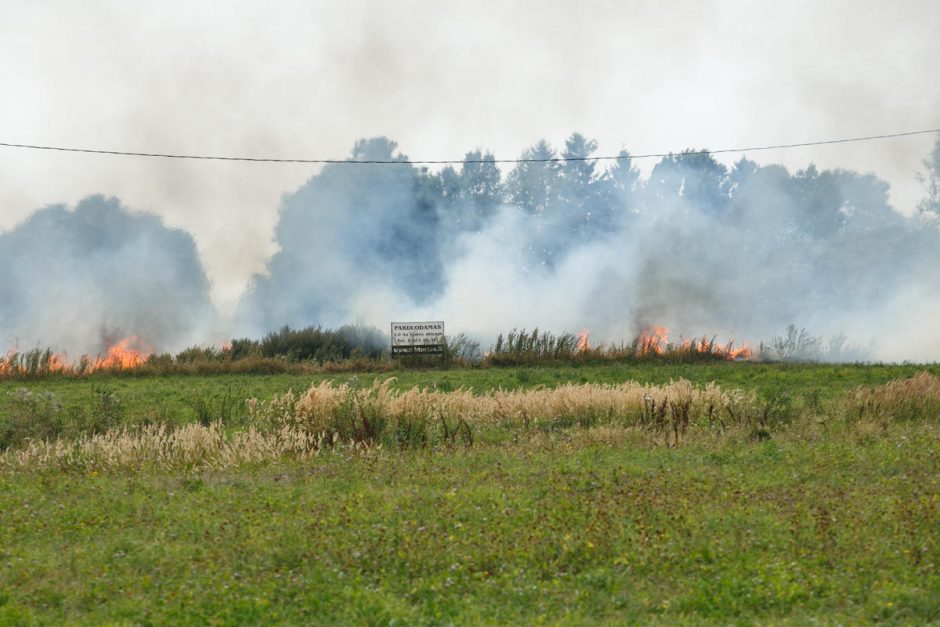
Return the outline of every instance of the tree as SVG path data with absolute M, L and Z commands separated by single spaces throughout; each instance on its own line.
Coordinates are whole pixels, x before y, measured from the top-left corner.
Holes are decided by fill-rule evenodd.
M 461 191 L 461 186 L 460 175 L 451 165 L 447 165 L 436 176 L 434 185 L 437 191 L 442 207 L 449 211 L 460 201 Z
M 671 154 L 661 160 L 653 169 L 648 186 L 648 190 L 653 200 L 660 202 L 675 198 L 682 198 L 685 202 L 706 214 L 723 215 L 728 207 L 730 182 L 727 167 L 715 160 L 711 154 L 698 150 L 690 149 L 677 154 Z
M 785 167 L 775 164 L 759 166 L 754 162 L 746 159 L 740 159 L 734 166 L 729 176 L 731 201 L 728 215 L 731 221 L 745 229 L 752 229 L 763 233 L 763 239 L 766 243 L 768 237 L 776 237 L 789 238 L 791 233 L 796 229 L 797 218 L 794 214 L 794 208 L 797 204 L 792 177 Z
M 926 169 L 925 173 L 919 174 L 918 178 L 925 185 L 926 196 L 921 202 L 918 207 L 919 212 L 925 216 L 931 216 L 935 218 L 940 218 L 940 138 L 939 136 L 931 153 L 927 159 L 923 160 L 923 164 Z
M 490 152 L 482 153 L 479 149 L 466 154 L 462 165 L 458 183 L 460 199 L 467 228 L 478 229 L 495 213 L 496 207 L 500 204 L 502 195 L 501 174 L 496 164 L 494 155 Z
M 735 163 L 729 175 L 729 193 L 734 196 L 735 192 L 746 186 L 750 178 L 757 172 L 758 168 L 757 163 L 746 158 L 747 157 L 743 157 Z
M 843 197 L 836 174 L 829 170 L 819 172 L 814 163 L 810 164 L 806 169 L 797 171 L 792 180 L 795 188 L 797 202 L 795 206 L 799 212 L 797 216 L 798 224 L 801 230 L 819 239 L 823 239 L 833 236 L 845 223 L 845 216 L 843 212 Z
M 286 324 L 301 326 L 312 324 L 339 325 L 361 312 L 362 296 L 370 290 L 401 293 L 416 303 L 426 302 L 442 289 L 441 252 L 437 244 L 440 228 L 437 205 L 440 196 L 432 175 L 407 163 L 350 165 L 341 163 L 328 165 L 292 194 L 284 196 L 274 237 L 279 250 L 268 261 L 265 273 L 254 278 L 253 290 L 244 303 L 245 316 L 267 330 Z M 396 142 L 380 137 L 356 141 L 350 160 L 367 161 L 408 161 L 397 149 Z
M 560 166 L 560 178 L 557 199 L 559 207 L 556 213 L 567 229 L 582 237 L 589 237 L 592 231 L 604 224 L 609 224 L 610 207 L 608 198 L 603 198 L 602 189 L 605 181 L 596 174 L 596 162 L 590 159 L 597 147 L 596 140 L 589 140 L 579 133 L 574 133 L 566 141 L 566 146 L 562 156 L 564 160 Z
M 622 149 L 618 154 L 616 160 L 598 181 L 600 188 L 596 195 L 601 199 L 603 207 L 608 208 L 607 215 L 602 216 L 606 222 L 599 225 L 605 228 L 623 224 L 624 220 L 635 214 L 638 209 L 638 203 L 637 196 L 641 190 L 640 173 L 633 163 L 630 153 Z
M 479 149 L 466 153 L 461 169 L 460 178 L 460 193 L 462 199 L 476 205 L 494 205 L 499 203 L 501 198 L 501 173 L 496 165 L 494 156 L 491 152 L 482 153 Z
M 849 170 L 837 169 L 832 173 L 841 195 L 841 212 L 844 216 L 845 226 L 870 230 L 882 227 L 898 226 L 904 223 L 904 217 L 890 206 L 888 194 L 889 184 L 870 173 L 862 174 Z
M 439 174 L 434 177 L 433 186 L 436 191 L 442 211 L 442 216 L 449 224 L 451 232 L 479 230 L 495 212 L 502 199 L 501 174 L 496 164 L 494 155 L 477 150 L 466 153 L 459 172 L 451 166 L 444 167 Z
M 640 171 L 633 165 L 631 154 L 626 150 L 621 150 L 617 156 L 618 158 L 608 171 L 608 177 L 612 187 L 619 195 L 624 196 L 632 193 L 637 190 L 639 183 Z
M 589 140 L 579 133 L 574 133 L 566 141 L 565 151 L 561 154 L 564 160 L 561 166 L 561 174 L 570 188 L 586 190 L 595 179 L 596 162 L 589 159 L 597 148 L 597 141 Z
M 558 191 L 560 172 L 559 161 L 551 161 L 557 157 L 553 148 L 544 140 L 540 140 L 537 144 L 523 152 L 520 158 L 524 159 L 508 174 L 506 185 L 507 196 L 510 202 L 523 208 L 533 215 L 542 216 L 549 212 Z
M 395 152 L 398 146 L 398 143 L 385 137 L 376 137 L 372 138 L 362 139 L 356 141 L 352 151 L 351 160 L 358 161 L 406 161 L 408 158 L 400 153 L 396 155 Z

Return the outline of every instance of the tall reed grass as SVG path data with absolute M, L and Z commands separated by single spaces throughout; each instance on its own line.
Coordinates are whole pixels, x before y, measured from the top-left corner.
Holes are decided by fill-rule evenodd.
M 851 419 L 873 419 L 890 421 L 911 420 L 925 420 L 940 423 L 940 377 L 924 372 L 910 378 L 896 380 L 871 388 L 861 388 L 854 391 L 848 396 L 843 406 L 845 414 Z
M 327 451 L 357 451 L 454 448 L 493 445 L 541 436 L 577 437 L 586 440 L 678 447 L 705 435 L 711 442 L 761 440 L 779 433 L 796 433 L 795 437 L 816 437 L 830 428 L 817 416 L 821 410 L 827 419 L 837 418 L 852 436 L 872 439 L 892 426 L 907 424 L 935 434 L 940 421 L 940 377 L 925 373 L 872 388 L 855 390 L 826 406 L 795 416 L 787 404 L 759 398 L 753 393 L 710 385 L 696 386 L 684 379 L 658 386 L 629 382 L 617 384 L 567 384 L 552 388 L 475 392 L 470 389 L 447 391 L 425 388 L 393 389 L 391 379 L 360 387 L 355 380 L 337 385 L 327 380 L 299 393 L 289 392 L 266 401 L 247 399 L 247 428 L 232 429 L 205 412 L 198 423 L 172 427 L 163 424 L 101 429 L 74 438 L 46 437 L 42 432 L 0 452 L 0 469 L 9 471 L 216 468 L 275 462 L 282 459 L 307 459 Z M 44 411 L 54 399 L 23 397 L 24 408 L 32 403 Z
M 503 366 L 512 366 L 562 363 L 641 362 L 655 361 L 681 363 L 724 361 L 734 359 L 737 353 L 733 341 L 722 345 L 714 338 L 702 337 L 676 343 L 660 342 L 660 338 L 639 336 L 628 342 L 604 344 L 588 346 L 581 342 L 578 336 L 571 333 L 555 334 L 535 328 L 531 331 L 515 329 L 498 336 L 495 345 L 485 354 L 484 365 Z
M 299 395 L 291 391 L 267 401 L 247 400 L 248 429 L 230 430 L 220 421 L 208 421 L 209 416 L 200 416 L 200 422 L 174 428 L 164 425 L 113 428 L 75 438 L 31 439 L 0 454 L 0 468 L 17 469 L 52 467 L 67 469 L 105 469 L 138 467 L 220 467 L 249 462 L 275 461 L 284 456 L 306 458 L 328 448 L 383 448 L 387 450 L 472 446 L 522 433 L 546 433 L 603 426 L 640 430 L 655 434 L 667 445 L 679 446 L 689 429 L 721 430 L 759 420 L 759 407 L 754 395 L 734 390 L 726 391 L 715 385 L 697 387 L 682 379 L 660 387 L 630 382 L 614 385 L 586 384 L 524 390 L 494 390 L 478 395 L 468 388 L 449 392 L 417 387 L 402 391 L 392 389 L 392 379 L 361 388 L 355 382 L 336 385 L 329 381 L 314 385 Z

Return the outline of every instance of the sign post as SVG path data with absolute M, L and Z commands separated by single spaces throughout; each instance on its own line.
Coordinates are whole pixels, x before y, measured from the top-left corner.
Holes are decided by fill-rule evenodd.
M 391 322 L 391 356 L 427 354 L 438 355 L 443 354 L 444 344 L 444 321 L 432 321 L 430 322 Z

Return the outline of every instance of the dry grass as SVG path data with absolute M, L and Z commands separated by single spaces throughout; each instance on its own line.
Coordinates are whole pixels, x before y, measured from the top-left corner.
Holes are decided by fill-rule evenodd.
M 847 417 L 861 421 L 873 421 L 877 422 L 919 419 L 933 421 L 940 421 L 940 377 L 924 372 L 910 378 L 897 380 L 872 388 L 860 388 L 848 396 L 844 405 Z
M 386 372 L 403 367 L 403 363 L 395 360 L 354 357 L 338 361 L 290 361 L 283 357 L 267 357 L 251 355 L 235 359 L 230 357 L 200 357 L 189 359 L 180 359 L 171 355 L 152 355 L 138 363 L 127 365 L 96 363 L 95 358 L 83 356 L 73 363 L 66 356 L 54 354 L 50 349 L 41 350 L 37 349 L 23 353 L 11 353 L 5 356 L 0 355 L 0 379 L 19 380 L 24 381 L 51 378 L 81 378 L 99 376 L 155 377 L 173 375 L 199 376 L 225 374 L 332 374 L 358 372 Z M 451 360 L 451 366 L 469 365 L 465 361 Z M 417 366 L 428 366 L 424 362 Z
M 420 448 L 479 444 L 480 432 L 544 434 L 573 427 L 608 429 L 612 434 L 633 431 L 657 434 L 661 443 L 677 446 L 688 428 L 724 429 L 758 414 L 754 396 L 737 391 L 724 391 L 714 384 L 698 388 L 683 379 L 660 387 L 629 382 L 616 385 L 586 384 L 513 391 L 497 390 L 478 395 L 468 388 L 449 392 L 419 388 L 397 391 L 390 387 L 392 379 L 364 388 L 325 381 L 298 395 L 291 392 L 263 403 L 251 398 L 248 403 L 251 428 L 228 432 L 219 421 L 207 425 L 191 424 L 176 428 L 160 425 L 113 429 L 75 439 L 35 440 L 0 453 L 0 468 L 11 470 L 42 469 L 106 470 L 148 468 L 218 468 L 314 456 L 329 447 L 362 449 L 385 448 Z
M 402 391 L 391 388 L 392 378 L 367 387 L 324 381 L 299 394 L 289 392 L 266 402 L 248 399 L 250 428 L 231 431 L 219 421 L 173 428 L 163 425 L 114 429 L 73 439 L 33 440 L 0 453 L 0 468 L 10 471 L 41 470 L 107 471 L 124 469 L 223 468 L 313 457 L 328 449 L 348 451 L 391 450 L 407 448 L 448 448 L 511 442 L 517 445 L 548 446 L 559 437 L 585 442 L 621 446 L 679 446 L 694 440 L 740 442 L 790 433 L 795 438 L 825 437 L 836 425 L 828 420 L 837 416 L 857 441 L 874 441 L 893 425 L 905 421 L 924 428 L 934 426 L 940 416 L 940 378 L 926 373 L 873 388 L 854 391 L 825 410 L 825 416 L 804 414 L 788 427 L 786 420 L 773 422 L 771 407 L 758 401 L 753 393 L 722 389 L 714 384 L 698 387 L 683 379 L 659 386 L 627 382 L 614 385 L 586 384 L 509 391 L 500 389 L 479 394 L 464 388 L 449 392 L 417 387 Z
M 614 385 L 592 384 L 567 384 L 552 388 L 539 388 L 507 391 L 499 389 L 480 394 L 464 388 L 448 392 L 415 387 L 405 391 L 394 391 L 390 386 L 393 378 L 364 389 L 346 384 L 334 385 L 330 380 L 314 385 L 298 397 L 290 393 L 265 404 L 252 400 L 248 404 L 257 421 L 275 426 L 287 425 L 309 431 L 330 433 L 351 411 L 354 417 L 381 417 L 393 423 L 443 419 L 466 422 L 473 426 L 499 426 L 537 428 L 561 424 L 565 426 L 592 426 L 598 424 L 657 427 L 664 428 L 677 425 L 725 426 L 756 418 L 758 406 L 754 395 L 736 390 L 727 391 L 714 384 L 698 387 L 683 379 L 659 386 L 629 382 Z
M 252 428 L 227 434 L 219 421 L 206 426 L 194 423 L 171 429 L 164 425 L 153 425 L 132 429 L 122 428 L 73 440 L 32 441 L 23 447 L 0 453 L 0 468 L 11 470 L 65 470 L 94 471 L 185 468 L 221 468 L 275 461 L 283 457 L 304 459 L 317 454 L 324 447 L 318 435 L 289 428 L 265 432 Z

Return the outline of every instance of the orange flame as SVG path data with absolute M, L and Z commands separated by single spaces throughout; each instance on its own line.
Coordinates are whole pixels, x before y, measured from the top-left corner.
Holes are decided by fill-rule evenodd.
M 67 359 L 67 355 L 63 354 L 64 355 L 53 354 L 49 360 L 49 370 L 55 372 L 61 372 L 67 369 L 69 365 Z
M 698 353 L 709 353 L 730 360 L 747 359 L 753 356 L 752 350 L 746 343 L 735 348 L 733 340 L 724 345 L 719 344 L 714 338 L 710 339 L 706 336 L 689 340 L 684 340 L 676 347 L 682 350 L 691 351 Z M 641 355 L 662 354 L 670 348 L 669 333 L 669 327 L 654 325 L 648 325 L 640 333 L 637 341 L 639 350 Z
M 52 353 L 48 351 L 38 353 L 38 363 L 33 361 L 32 353 L 27 355 L 21 354 L 16 348 L 9 350 L 5 358 L 0 357 L 0 376 L 10 376 L 22 372 L 24 368 L 32 369 L 38 367 L 39 373 L 90 373 L 102 370 L 117 370 L 138 367 L 154 352 L 150 345 L 137 336 L 129 336 L 108 347 L 104 357 L 100 355 L 93 359 L 83 355 L 77 363 L 71 361 L 66 353 Z
M 72 367 L 66 354 L 54 354 L 49 351 L 30 351 L 25 354 L 21 354 L 17 346 L 8 350 L 5 356 L 0 357 L 0 377 L 13 375 L 23 370 L 33 371 L 43 373 L 59 373 L 67 371 Z
M 749 359 L 752 357 L 753 353 L 750 347 L 746 343 L 739 348 L 735 349 L 729 346 L 729 349 L 726 354 L 730 360 L 745 359 Z
M 129 336 L 108 348 L 106 356 L 95 359 L 91 370 L 110 369 L 123 369 L 136 367 L 143 363 L 153 352 L 152 347 L 136 336 Z
M 669 343 L 669 329 L 663 326 L 649 325 L 642 330 L 638 338 L 639 348 L 642 354 L 659 354 L 665 351 Z
M 589 351 L 589 339 L 590 335 L 589 331 L 585 328 L 580 331 L 577 335 L 577 352 L 583 353 Z

